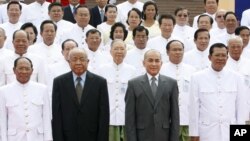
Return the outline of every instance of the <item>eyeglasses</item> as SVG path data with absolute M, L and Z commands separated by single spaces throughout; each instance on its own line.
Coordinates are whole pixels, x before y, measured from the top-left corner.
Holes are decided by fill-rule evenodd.
M 176 16 L 180 17 L 184 17 L 185 18 L 189 16 L 185 14 L 179 14 Z

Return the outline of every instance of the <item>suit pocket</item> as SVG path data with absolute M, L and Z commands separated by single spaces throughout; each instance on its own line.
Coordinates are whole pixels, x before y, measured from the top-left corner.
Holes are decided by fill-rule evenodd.
M 17 134 L 17 130 L 15 129 L 8 129 L 7 135 L 8 133 L 9 136 L 13 136 Z

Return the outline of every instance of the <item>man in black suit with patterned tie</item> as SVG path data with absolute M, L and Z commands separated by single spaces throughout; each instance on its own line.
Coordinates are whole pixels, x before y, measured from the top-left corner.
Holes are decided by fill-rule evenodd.
M 84 141 L 82 140 L 91 141 L 108 141 L 109 119 L 109 104 L 107 87 L 107 83 L 105 79 L 88 71 L 87 72 L 87 68 L 89 60 L 85 51 L 79 48 L 75 48 L 70 51 L 69 56 L 69 63 L 72 71 L 62 75 L 54 79 L 52 95 L 52 119 L 53 141 Z

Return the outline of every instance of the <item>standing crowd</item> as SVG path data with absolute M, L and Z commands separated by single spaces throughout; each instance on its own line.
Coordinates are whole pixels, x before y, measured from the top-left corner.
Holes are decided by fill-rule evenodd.
M 250 8 L 243 11 L 240 25 L 234 12 L 223 9 L 218 9 L 219 0 L 204 0 L 205 13 L 195 16 L 192 25 L 189 24 L 190 11 L 186 8 L 179 6 L 173 11 L 174 15 L 168 14 L 159 14 L 157 4 L 152 0 L 127 0 L 117 5 L 115 0 L 96 0 L 96 6 L 92 8 L 80 4 L 80 0 L 69 0 L 69 4 L 65 8 L 58 2 L 51 3 L 44 0 L 36 0 L 32 3 L 27 5 L 17 0 L 10 0 L 7 4 L 0 4 L 0 141 L 126 141 L 229 141 L 230 125 L 245 124 L 250 118 Z

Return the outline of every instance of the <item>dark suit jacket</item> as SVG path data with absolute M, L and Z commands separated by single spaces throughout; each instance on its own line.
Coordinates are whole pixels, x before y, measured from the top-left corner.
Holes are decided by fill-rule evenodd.
M 96 6 L 92 8 L 91 7 L 90 12 L 91 16 L 89 24 L 95 27 L 96 29 L 97 25 L 98 25 L 102 23 L 101 18 L 100 12 L 98 8 L 98 6 Z M 105 15 L 104 18 L 104 22 L 107 20 Z
M 64 12 L 63 19 L 70 22 L 75 23 L 76 23 L 75 18 L 74 20 L 74 16 L 71 10 L 70 6 L 68 6 L 64 8 Z
M 159 76 L 159 78 L 156 97 L 153 96 L 147 75 L 143 75 L 133 79 L 128 82 L 128 86 L 125 98 L 126 105 L 125 116 L 125 125 L 127 137 L 127 141 L 178 141 L 179 127 L 179 118 L 178 95 L 178 89 L 176 80 L 162 75 Z
M 52 123 L 53 137 L 53 141 L 108 141 L 109 119 L 109 105 L 107 85 L 106 80 L 103 78 L 87 71 L 85 83 L 83 92 L 81 100 L 81 104 L 79 104 L 77 97 L 73 80 L 73 76 L 72 72 L 67 73 L 60 76 L 54 79 L 52 97 Z

